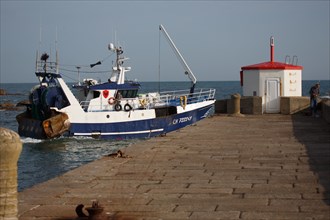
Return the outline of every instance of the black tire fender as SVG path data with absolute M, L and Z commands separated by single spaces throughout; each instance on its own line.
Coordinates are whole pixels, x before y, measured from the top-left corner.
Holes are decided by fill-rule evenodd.
M 124 109 L 125 111 L 129 111 L 132 110 L 132 106 L 127 103 L 127 104 L 124 105 Z
M 116 104 L 114 107 L 116 111 L 121 111 L 122 110 L 122 106 L 120 104 Z

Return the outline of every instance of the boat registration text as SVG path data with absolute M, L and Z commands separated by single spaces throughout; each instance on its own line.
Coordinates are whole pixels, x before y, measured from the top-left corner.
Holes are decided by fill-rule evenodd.
M 190 117 L 183 117 L 178 119 L 174 119 L 172 123 L 175 124 L 187 122 L 192 120 L 192 116 L 188 116 Z

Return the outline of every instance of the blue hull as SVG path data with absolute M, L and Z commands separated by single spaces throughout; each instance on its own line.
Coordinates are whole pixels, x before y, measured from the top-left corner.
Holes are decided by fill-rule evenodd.
M 98 138 L 113 139 L 119 140 L 123 139 L 127 139 L 148 138 L 165 134 L 179 129 L 189 125 L 193 124 L 209 115 L 214 105 L 213 104 L 208 106 L 180 114 L 176 114 L 147 120 L 134 121 L 130 122 L 110 123 L 86 123 L 82 124 L 76 123 L 72 123 L 70 128 L 69 135 L 72 136 L 90 136 Z

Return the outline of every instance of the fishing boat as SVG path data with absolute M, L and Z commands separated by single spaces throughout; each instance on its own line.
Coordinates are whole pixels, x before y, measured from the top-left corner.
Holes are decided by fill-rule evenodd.
M 126 73 L 132 69 L 123 64 L 127 58 L 123 56 L 123 48 L 112 44 L 108 44 L 108 49 L 117 56 L 113 66 L 110 78 L 104 83 L 91 79 L 87 79 L 82 83 L 72 88 L 66 84 L 59 72 L 58 53 L 56 52 L 56 62 L 48 61 L 49 56 L 45 53 L 39 56 L 37 51 L 36 70 L 35 74 L 40 83 L 31 90 L 29 98 L 31 103 L 27 105 L 27 110 L 16 117 L 18 124 L 18 133 L 22 136 L 40 139 L 49 139 L 61 136 L 81 136 L 98 138 L 119 139 L 146 138 L 165 134 L 195 123 L 211 114 L 215 101 L 215 89 L 199 89 L 195 88 L 197 80 L 167 32 L 161 24 L 159 28 L 166 38 L 183 66 L 192 83 L 190 88 L 176 91 L 159 91 L 140 94 L 139 90 L 141 86 L 139 82 L 125 80 Z

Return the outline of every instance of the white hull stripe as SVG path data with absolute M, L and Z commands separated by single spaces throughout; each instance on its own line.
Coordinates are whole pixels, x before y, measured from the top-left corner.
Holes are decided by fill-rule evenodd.
M 147 133 L 160 132 L 164 130 L 165 129 L 155 129 L 151 130 L 138 131 L 122 132 L 113 132 L 97 133 L 99 132 L 91 133 L 74 133 L 74 135 L 81 136 L 85 136 L 85 135 L 89 136 L 97 134 L 102 135 L 119 135 L 136 134 L 142 134 Z

